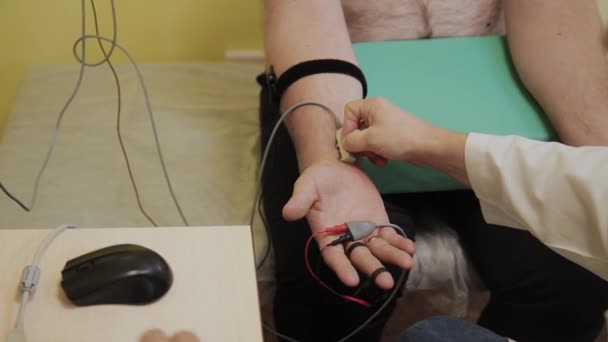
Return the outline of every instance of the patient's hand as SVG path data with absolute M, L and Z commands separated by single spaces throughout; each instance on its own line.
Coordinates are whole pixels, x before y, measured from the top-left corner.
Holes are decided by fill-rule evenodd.
M 197 336 L 190 332 L 183 331 L 177 333 L 172 336 L 167 336 L 163 331 L 157 329 L 151 330 L 145 332 L 140 341 L 141 342 L 200 342 L 200 340 Z
M 356 166 L 350 165 L 331 158 L 327 158 L 316 161 L 306 168 L 295 184 L 294 193 L 282 212 L 286 220 L 296 220 L 306 217 L 313 232 L 350 221 L 372 221 L 376 223 L 388 223 L 388 218 L 380 195 L 368 176 Z M 369 275 L 382 266 L 383 262 L 394 264 L 402 268 L 409 269 L 413 266 L 414 243 L 398 234 L 391 228 L 377 229 L 373 234 L 379 234 L 380 239 L 374 239 L 367 248 L 354 248 L 349 261 L 342 245 L 327 248 L 323 253 L 323 257 L 328 266 L 334 270 L 341 281 L 348 286 L 356 286 L 360 282 L 355 268 Z M 388 272 L 383 272 L 376 279 L 376 284 L 383 289 L 393 288 L 394 281 Z M 321 248 L 335 239 L 336 235 L 321 234 L 316 240 Z

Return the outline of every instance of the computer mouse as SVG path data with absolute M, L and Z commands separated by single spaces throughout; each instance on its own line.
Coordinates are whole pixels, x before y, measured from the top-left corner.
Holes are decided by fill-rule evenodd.
M 76 305 L 81 306 L 108 304 L 119 304 L 138 305 L 151 303 L 162 297 L 171 287 L 173 280 L 173 274 L 167 262 L 157 253 L 147 248 L 132 244 L 121 244 L 103 248 L 69 260 L 62 271 L 62 280 L 61 285 L 68 299 Z

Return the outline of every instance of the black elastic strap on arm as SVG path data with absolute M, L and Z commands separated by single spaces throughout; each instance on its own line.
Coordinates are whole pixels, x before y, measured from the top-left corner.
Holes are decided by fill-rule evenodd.
M 283 93 L 294 83 L 300 79 L 311 75 L 327 73 L 344 74 L 352 77 L 356 79 L 361 83 L 363 92 L 363 98 L 367 97 L 367 83 L 362 71 L 359 67 L 347 61 L 332 59 L 322 59 L 306 61 L 295 65 L 286 70 L 278 79 L 271 65 L 266 77 L 266 82 L 270 89 L 272 102 L 279 104 Z

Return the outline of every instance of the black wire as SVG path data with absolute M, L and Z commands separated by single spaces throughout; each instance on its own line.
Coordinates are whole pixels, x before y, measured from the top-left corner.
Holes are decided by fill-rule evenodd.
M 124 144 L 121 131 L 122 97 L 121 85 L 115 68 L 111 62 L 110 59 L 113 52 L 117 35 L 115 32 L 114 37 L 113 47 L 108 54 L 104 47 L 101 39 L 97 39 L 100 48 L 105 58 L 104 61 L 109 66 L 116 84 L 117 94 L 117 105 L 116 128 L 116 132 L 122 153 L 128 172 L 130 180 L 136 199 L 140 211 L 153 226 L 158 227 L 156 223 L 146 211 L 143 207 L 137 185 L 135 181 L 127 151 Z M 98 19 L 95 4 L 95 0 L 90 1 L 92 8 L 96 35 L 100 35 L 98 23 Z M 115 15 L 113 21 L 116 18 Z
M 127 168 L 129 176 L 136 198 L 139 209 L 152 225 L 158 226 L 145 210 L 142 205 L 137 186 L 135 181 L 126 149 L 123 142 L 121 132 L 122 94 L 120 82 L 116 71 L 110 60 L 116 45 L 115 43 L 117 38 L 116 29 L 116 23 L 114 22 L 113 44 L 109 52 L 106 51 L 102 43 L 101 39 L 97 39 L 100 48 L 105 58 L 102 61 L 95 64 L 89 64 L 85 61 L 81 62 L 85 65 L 90 66 L 96 66 L 107 63 L 113 75 L 117 89 L 117 133 L 120 145 Z M 4 193 L 7 196 L 16 203 L 23 209 L 29 213 L 32 209 L 29 207 L 20 200 L 7 189 L 1 181 L 0 183 L 0 188 Z M 99 31 L 98 18 L 94 0 L 90 0 L 93 12 L 96 35 L 99 35 Z M 112 11 L 115 11 L 114 5 L 112 2 Z M 112 20 L 116 21 L 116 16 L 114 15 Z
M 400 289 L 405 285 L 406 277 L 409 272 L 408 270 L 403 269 L 398 280 L 393 289 L 388 297 L 380 307 L 365 321 L 354 330 L 348 335 L 339 340 L 339 342 L 343 342 L 348 340 L 353 337 L 372 322 L 395 298 Z
M 390 294 L 383 303 L 370 317 L 351 332 L 349 334 L 338 340 L 338 342 L 343 342 L 347 341 L 352 338 L 363 329 L 371 324 L 374 319 L 382 313 L 386 308 L 395 298 L 400 290 L 404 287 L 405 283 L 409 270 L 403 269 L 400 273 L 400 275 Z M 263 329 L 276 336 L 282 338 L 291 342 L 299 342 L 299 341 L 284 334 L 280 333 L 274 329 L 264 322 L 262 322 L 263 326 Z M 329 246 L 326 246 L 320 250 L 322 251 Z M 404 237 L 408 237 L 404 235 Z
M 256 202 L 257 209 L 263 224 L 268 241 L 264 255 L 260 264 L 256 267 L 256 271 L 260 269 L 267 260 L 269 256 L 271 248 L 271 234 L 268 222 L 264 214 L 260 204 L 263 200 L 264 195 L 263 186 L 260 191 L 260 194 Z M 270 168 L 272 171 L 275 167 L 276 163 L 276 158 L 270 158 L 270 165 L 265 165 L 265 169 Z M 273 145 L 269 146 L 270 150 L 271 149 L 270 153 L 275 154 L 277 147 Z M 258 172 L 262 173 L 266 170 L 260 168 Z M 270 139 L 267 143 L 267 145 L 273 143 Z M 261 145 L 264 150 L 263 144 L 261 139 L 260 141 Z M 253 227 L 250 228 L 253 230 Z
M 55 149 L 62 122 L 65 114 L 79 91 L 84 75 L 85 66 L 81 65 L 77 80 L 73 90 L 67 101 L 64 104 L 58 115 L 50 144 L 49 144 L 46 156 L 40 168 L 34 181 L 34 186 L 32 196 L 29 205 L 26 205 L 14 195 L 0 182 L 0 187 L 5 194 L 27 212 L 32 212 L 38 196 L 40 182 Z M 82 34 L 84 35 L 86 30 L 85 0 L 82 0 L 81 13 L 82 18 L 81 23 Z M 86 45 L 83 41 L 82 50 L 82 58 L 85 59 L 86 53 Z
M 0 188 L 5 194 L 7 196 L 20 206 L 21 208 L 27 212 L 30 212 L 30 208 L 26 205 L 19 199 L 9 191 L 8 190 L 3 184 L 0 180 Z
M 269 256 L 271 247 L 270 235 L 269 230 L 269 226 L 260 204 L 262 200 L 263 196 L 263 189 L 258 200 L 257 206 L 257 210 L 260 217 L 264 226 L 264 228 L 267 234 L 268 239 L 265 251 L 262 259 L 260 263 L 256 268 L 256 271 L 261 269 L 261 268 L 266 261 Z

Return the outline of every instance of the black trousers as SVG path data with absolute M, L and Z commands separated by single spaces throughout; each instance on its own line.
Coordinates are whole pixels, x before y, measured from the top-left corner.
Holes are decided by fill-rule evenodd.
M 483 219 L 478 201 L 471 191 L 389 195 L 384 197 L 388 215 L 391 222 L 407 228 L 410 235 L 423 208 L 433 208 L 435 214 L 459 233 L 468 254 L 491 294 L 490 302 L 483 311 L 479 324 L 497 333 L 521 342 L 530 341 L 592 341 L 599 332 L 603 323 L 603 313 L 608 307 L 608 283 L 600 278 L 555 253 L 526 231 L 487 224 Z M 299 174 L 294 147 L 285 128 L 281 126 L 272 145 L 263 178 L 263 202 L 275 254 L 277 286 L 274 303 L 274 319 L 278 331 L 301 341 L 332 341 L 344 336 L 368 318 L 372 310 L 342 300 L 321 287 L 306 271 L 303 255 L 305 242 L 310 235 L 310 230 L 305 220 L 289 223 L 281 217 L 282 208 L 291 196 L 294 184 Z M 341 292 L 356 293 L 378 303 L 387 294 L 368 284 L 357 289 L 346 289 L 321 261 L 317 249 L 312 254 L 321 277 Z M 262 146 L 266 147 L 270 133 L 281 113 L 269 100 L 267 89 L 263 85 L 260 97 L 260 122 Z M 393 302 L 382 315 L 352 340 L 356 341 L 378 341 L 385 323 L 394 307 Z M 399 271 L 392 269 L 393 276 L 397 276 Z

